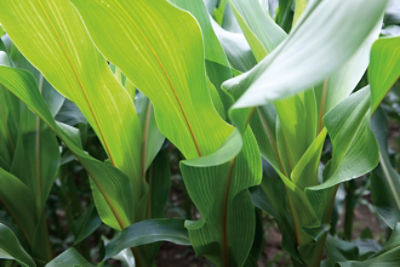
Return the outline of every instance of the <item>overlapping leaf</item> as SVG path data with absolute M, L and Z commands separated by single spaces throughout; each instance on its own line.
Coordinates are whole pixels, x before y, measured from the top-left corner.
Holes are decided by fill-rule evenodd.
M 50 83 L 62 94 L 77 104 L 94 129 L 103 145 L 112 163 L 119 168 L 134 181 L 132 188 L 133 192 L 140 194 L 140 172 L 138 162 L 140 151 L 140 138 L 140 128 L 133 102 L 128 93 L 114 78 L 105 60 L 99 53 L 92 43 L 78 14 L 69 1 L 58 0 L 54 1 L 42 0 L 20 0 L 14 1 L 2 0 L 0 4 L 0 8 L 8 11 L 1 13 L 0 20 L 7 33 L 22 53 L 35 67 L 39 69 Z
M 92 183 L 96 190 L 94 195 L 96 206 L 103 221 L 107 224 L 114 228 L 119 229 L 129 226 L 134 217 L 132 213 L 131 205 L 133 202 L 128 178 L 121 172 L 114 168 L 109 163 L 103 163 L 95 159 L 90 156 L 80 148 L 80 140 L 76 138 L 76 130 L 66 125 L 55 122 L 47 106 L 36 87 L 36 83 L 30 74 L 21 70 L 17 70 L 2 66 L 0 66 L 0 83 L 19 98 L 53 130 L 63 141 L 75 155 L 86 169 L 92 179 Z
M 240 108 L 259 105 L 278 99 L 287 97 L 321 82 L 331 74 L 351 56 L 355 53 L 381 18 L 387 1 L 378 1 L 366 2 L 361 0 L 344 2 L 337 0 L 332 1 L 322 1 L 305 16 L 301 20 L 282 45 L 250 71 L 225 83 L 226 88 L 242 92 L 247 91 L 235 105 L 236 108 Z M 360 19 L 366 22 L 362 24 L 356 22 Z M 364 12 L 358 12 L 361 8 Z M 331 38 L 333 34 L 336 38 Z
M 91 0 L 89 1 L 72 1 L 80 12 L 93 39 L 104 55 L 121 69 L 127 76 L 153 103 L 157 123 L 161 132 L 179 148 L 186 158 L 194 158 L 212 153 L 221 145 L 232 132 L 233 128 L 223 121 L 218 114 L 212 104 L 205 77 L 204 56 L 200 29 L 192 16 L 180 10 L 163 0 L 158 0 L 149 2 L 137 1 L 115 0 L 108 2 Z M 207 132 L 203 128 L 203 119 L 207 118 Z M 103 34 L 108 28 L 110 34 Z M 127 51 L 139 51 L 134 54 Z M 114 40 L 125 40 L 118 43 Z
M 0 223 L 0 259 L 14 259 L 23 266 L 30 267 L 35 267 L 36 265 L 32 258 L 30 256 L 25 250 L 20 243 L 18 239 L 11 229 L 4 225 Z
M 188 224 L 192 242 L 197 252 L 203 254 L 217 264 L 241 264 L 245 261 L 253 242 L 255 227 L 254 209 L 251 203 L 247 188 L 259 182 L 261 170 L 254 167 L 259 165 L 258 150 L 250 131 L 244 135 L 243 150 L 240 154 L 242 144 L 239 132 L 233 134 L 234 128 L 222 120 L 213 106 L 207 84 L 204 65 L 204 55 L 200 30 L 193 17 L 162 0 L 144 2 L 140 1 L 114 0 L 107 3 L 95 0 L 89 1 L 73 1 L 80 13 L 94 41 L 105 56 L 112 62 L 117 65 L 154 104 L 155 116 L 160 131 L 173 143 L 177 146 L 188 160 L 181 164 L 187 190 L 201 212 L 202 218 L 199 222 Z M 208 196 L 207 182 L 217 192 L 215 201 Z M 226 220 L 212 220 L 210 210 L 220 218 L 226 216 Z M 244 243 L 241 233 L 246 233 L 247 238 Z M 105 28 L 110 33 L 104 37 Z M 239 219 L 246 214 L 247 220 Z M 207 184 L 199 186 L 200 180 Z M 230 179 L 216 179 L 222 176 Z M 124 42 L 115 42 L 115 40 L 124 40 Z M 236 141 L 227 138 L 232 136 Z
M 372 109 L 374 112 L 388 91 L 398 79 L 400 76 L 400 37 L 392 37 L 390 38 L 382 38 L 376 41 L 372 47 L 371 56 L 371 63 L 368 72 L 368 76 L 369 82 L 371 86 L 371 95 Z

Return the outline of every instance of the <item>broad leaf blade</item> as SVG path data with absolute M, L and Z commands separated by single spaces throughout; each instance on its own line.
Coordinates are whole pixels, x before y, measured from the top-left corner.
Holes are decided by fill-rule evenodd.
M 319 190 L 328 188 L 335 185 L 361 176 L 375 168 L 379 161 L 378 146 L 375 137 L 370 128 L 370 104 L 369 99 L 371 90 L 367 87 L 358 91 L 339 104 L 324 117 L 324 123 L 327 129 L 332 142 L 333 150 L 332 158 L 324 170 L 324 182 L 320 185 L 309 188 L 311 190 Z
M 71 267 L 69 266 L 78 267 L 86 267 L 93 266 L 81 255 L 79 253 L 76 249 L 72 248 L 70 248 L 58 256 L 46 265 L 46 267 Z
M 234 106 L 240 108 L 259 105 L 278 99 L 287 97 L 321 82 L 326 78 L 356 52 L 372 30 L 378 24 L 388 0 L 366 2 L 362 0 L 348 1 L 332 0 L 334 1 L 323 1 L 314 8 L 310 12 L 289 35 L 282 45 L 250 71 L 225 83 L 225 87 L 242 92 L 247 91 Z M 361 20 L 366 23 L 356 23 Z
M 181 245 L 190 245 L 190 243 L 186 229 L 184 227 L 184 220 L 180 219 L 154 219 L 152 220 L 145 220 L 130 226 L 123 231 L 106 245 L 106 252 L 105 259 L 113 257 L 126 248 L 135 247 L 142 245 L 154 243 L 160 241 L 166 241 Z
M 140 172 L 138 164 L 132 164 L 138 161 L 140 150 L 139 135 L 140 137 L 140 128 L 133 102 L 128 93 L 115 79 L 105 60 L 93 45 L 77 12 L 69 1 L 57 0 L 20 0 L 14 1 L 5 0 L 0 2 L 0 9 L 8 11 L 0 13 L 0 20 L 7 33 L 22 53 L 36 68 L 40 70 L 49 82 L 62 94 L 77 104 L 94 129 L 103 145 L 112 163 L 119 168 L 133 180 L 138 183 L 132 188 L 135 192 L 140 193 Z
M 257 147 L 256 141 L 250 129 L 243 134 L 243 142 L 237 130 L 217 152 L 208 156 L 192 160 L 187 160 L 180 163 L 183 176 L 189 194 L 202 216 L 200 220 L 187 222 L 186 227 L 188 228 L 191 241 L 197 253 L 201 255 L 206 255 L 214 264 L 225 266 L 235 265 L 242 266 L 252 247 L 255 230 L 255 212 L 247 188 L 257 185 L 261 182 L 261 161 Z
M 35 82 L 30 74 L 24 71 L 9 68 L 0 65 L 0 83 L 18 97 L 54 131 L 75 155 L 85 168 L 92 179 L 92 183 L 96 190 L 94 194 L 96 206 L 103 221 L 110 226 L 119 230 L 129 225 L 133 218 L 131 205 L 133 201 L 130 191 L 130 185 L 127 176 L 107 163 L 103 163 L 93 158 L 81 149 L 74 138 L 75 128 L 59 123 L 56 123 L 47 106 L 36 87 Z
M 127 76 L 152 102 L 154 106 L 156 120 L 161 132 L 179 148 L 186 158 L 194 158 L 212 153 L 219 147 L 234 129 L 223 121 L 213 106 L 205 77 L 204 54 L 200 29 L 191 15 L 176 8 L 164 0 L 146 1 L 138 1 L 116 0 L 109 3 L 95 0 L 79 1 L 72 1 L 79 11 L 94 41 L 105 56 L 120 68 Z M 120 51 L 136 51 L 128 56 Z M 143 23 L 149 16 L 153 19 L 151 23 Z M 203 121 L 207 118 L 207 131 L 205 131 Z M 124 40 L 124 42 L 115 42 L 115 40 Z M 105 30 L 110 34 L 104 35 Z M 119 14 L 117 17 L 111 14 Z
M 391 38 L 384 38 L 377 40 L 374 44 L 372 48 L 371 55 L 371 61 L 368 73 L 369 82 L 371 86 L 371 102 L 372 110 L 375 111 L 379 104 L 390 89 L 400 76 L 400 37 L 393 37 Z

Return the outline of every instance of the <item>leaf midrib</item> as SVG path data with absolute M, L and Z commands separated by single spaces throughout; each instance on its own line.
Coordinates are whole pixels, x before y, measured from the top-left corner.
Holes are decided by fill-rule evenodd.
M 49 17 L 45 9 L 41 0 L 38 0 L 39 5 L 43 13 L 44 13 L 49 24 L 53 29 L 54 32 L 68 62 L 68 63 L 72 70 L 75 77 L 84 96 L 94 120 L 96 125 L 98 128 L 106 150 L 107 150 L 110 160 L 113 166 L 115 166 L 110 150 L 106 141 L 103 133 L 93 109 L 82 83 L 80 80 L 77 72 L 73 65 L 68 53 L 55 27 Z M 125 229 L 128 225 L 124 224 L 123 221 L 116 210 L 108 196 L 95 178 L 95 176 L 91 175 L 88 169 L 86 169 L 88 173 L 93 180 L 102 195 L 103 195 L 104 199 L 110 208 L 121 229 Z
M 112 164 L 112 165 L 116 166 L 112 156 L 111 151 L 105 138 L 104 135 L 102 128 L 101 128 L 93 107 L 89 99 L 85 89 L 80 79 L 77 71 L 72 63 L 72 61 L 68 52 L 62 41 L 60 36 L 56 28 L 43 5 L 42 0 L 38 0 L 38 1 L 40 8 L 44 14 L 48 23 L 52 29 L 61 48 L 68 63 L 79 86 L 87 104 L 90 112 L 93 118 L 97 128 L 99 131 L 100 137 L 102 140 L 105 148 Z
M 122 11 L 132 24 L 134 24 L 137 30 L 137 31 L 145 42 L 147 47 L 151 50 L 150 51 L 154 58 L 157 62 L 161 70 L 164 75 L 177 103 L 182 114 L 184 118 L 185 122 L 190 134 L 198 155 L 199 157 L 203 156 L 198 143 L 183 107 L 182 103 L 179 98 L 175 88 L 165 68 L 152 45 L 145 35 L 142 30 L 138 25 L 132 18 L 129 13 L 125 10 L 118 0 L 114 0 L 114 1 L 118 6 L 118 8 Z

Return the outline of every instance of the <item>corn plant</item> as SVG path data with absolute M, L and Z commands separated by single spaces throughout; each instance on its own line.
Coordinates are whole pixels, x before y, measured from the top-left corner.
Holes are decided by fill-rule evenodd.
M 153 266 L 162 240 L 193 247 L 195 253 L 217 266 L 256 266 L 262 247 L 261 209 L 275 218 L 283 236 L 282 246 L 289 254 L 295 266 L 320 266 L 324 256 L 326 266 L 399 263 L 399 179 L 387 155 L 384 120 L 378 106 L 400 75 L 399 37 L 379 39 L 387 0 L 374 1 L 304 0 L 276 2 L 278 9 L 271 9 L 275 1 L 239 0 L 217 1 L 149 0 L 0 0 L 0 22 L 15 53 L 4 45 L 0 70 L 0 118 L 4 123 L 0 129 L 0 202 L 10 214 L 16 226 L 0 223 L 0 258 L 14 259 L 24 266 L 91 265 L 74 247 L 55 257 L 52 252 L 45 212 L 47 198 L 57 177 L 62 176 L 61 159 L 70 153 L 85 170 L 89 179 L 93 202 L 102 222 L 117 233 L 106 245 L 101 265 L 106 264 L 110 258 L 125 257 L 128 265 Z M 350 246 L 328 234 L 333 227 L 332 214 L 336 193 L 340 184 L 373 172 L 372 191 L 382 186 L 384 191 L 372 192 L 379 214 L 392 230 L 391 238 L 382 249 L 365 260 L 359 254 L 350 259 L 341 247 Z M 186 191 L 195 208 L 195 214 L 183 218 L 165 218 L 165 207 L 170 189 L 168 156 L 162 146 L 168 142 L 178 149 L 183 158 L 179 165 Z M 98 153 L 91 152 L 83 143 L 83 129 L 61 120 L 60 109 L 75 104 L 96 135 Z M 86 222 L 93 212 L 82 219 L 85 234 L 75 239 L 75 246 L 97 229 Z M 323 155 L 323 149 L 332 148 L 327 160 Z M 368 67 L 367 84 L 360 83 Z M 373 127 L 369 123 L 374 112 Z

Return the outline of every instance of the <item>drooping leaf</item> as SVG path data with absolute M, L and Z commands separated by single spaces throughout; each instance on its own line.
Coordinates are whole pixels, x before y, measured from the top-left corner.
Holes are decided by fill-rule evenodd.
M 46 267 L 71 267 L 69 266 L 78 267 L 85 267 L 94 266 L 91 264 L 81 255 L 79 253 L 76 249 L 72 248 L 69 248 L 46 265 Z
M 153 219 L 139 222 L 132 225 L 125 229 L 106 245 L 106 252 L 105 259 L 113 257 L 126 248 L 135 247 L 142 245 L 154 243 L 160 241 L 166 241 L 185 246 L 190 245 L 190 242 L 188 236 L 187 231 L 184 227 L 184 219 Z
M 381 29 L 381 25 L 378 24 L 357 51 L 346 63 L 334 72 L 332 74 L 329 78 L 325 80 L 323 84 L 315 89 L 319 116 L 319 129 L 321 129 L 323 116 L 343 100 L 351 94 L 364 75 L 370 61 L 370 54 L 371 48 L 374 42 L 379 36 Z
M 350 261 L 340 262 L 339 265 L 345 267 L 351 267 L 374 266 L 392 266 L 394 267 L 399 265 L 400 259 L 400 223 L 397 224 L 392 233 L 389 240 L 386 243 L 382 250 L 377 253 L 371 257 L 363 261 Z
M 322 82 L 350 57 L 354 54 L 380 20 L 388 0 L 367 2 L 361 0 L 344 2 L 339 0 L 333 1 L 323 1 L 308 11 L 282 45 L 250 71 L 224 83 L 225 87 L 242 93 L 246 91 L 235 105 L 235 108 L 241 108 L 260 105 L 275 100 L 287 97 Z M 360 19 L 366 22 L 362 24 L 357 23 Z M 362 8 L 364 12 L 356 12 Z M 331 38 L 334 33 L 335 38 Z M 352 38 L 348 38 L 351 34 Z M 302 53 L 298 53 L 301 49 Z
M 335 185 L 361 176 L 375 168 L 379 161 L 378 146 L 375 137 L 370 128 L 370 88 L 366 87 L 347 98 L 325 115 L 324 122 L 332 143 L 332 158 L 324 170 L 324 181 L 322 184 L 308 188 L 311 190 L 319 190 L 328 188 Z
M 25 250 L 20 243 L 18 239 L 14 233 L 6 226 L 0 222 L 0 259 L 14 259 L 20 264 L 25 267 L 35 267 L 36 264 L 31 257 Z

